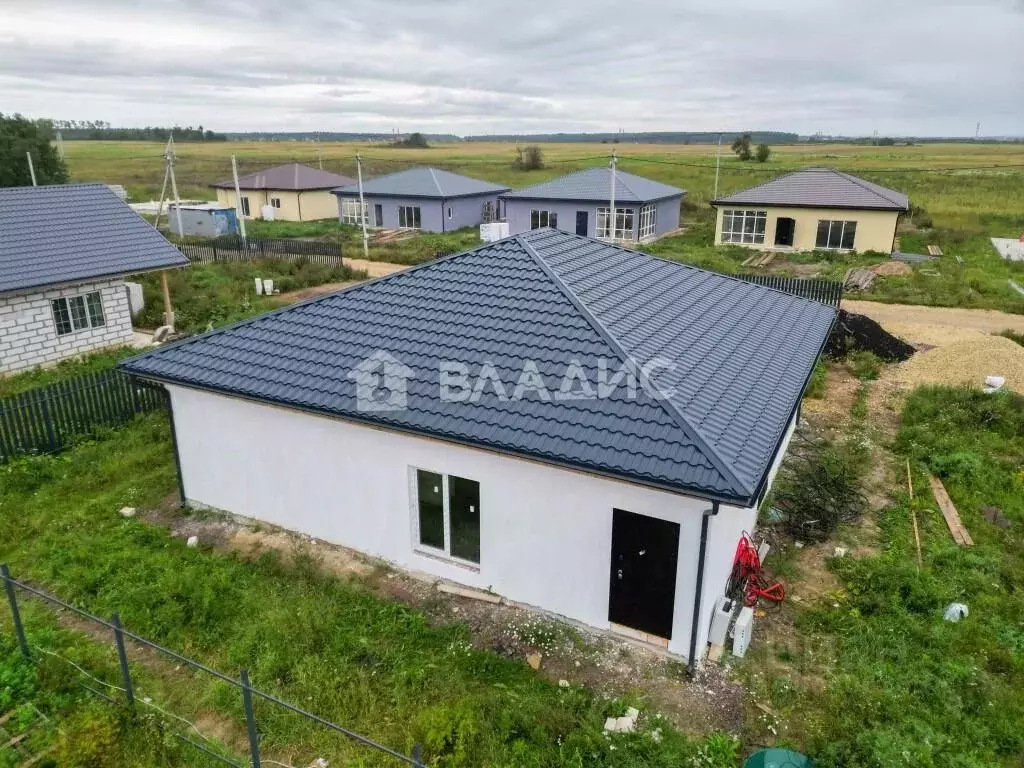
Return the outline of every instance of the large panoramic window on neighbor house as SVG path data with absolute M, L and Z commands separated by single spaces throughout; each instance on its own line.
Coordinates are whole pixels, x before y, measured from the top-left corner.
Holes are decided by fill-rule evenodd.
M 52 300 L 51 304 L 56 332 L 59 336 L 86 329 L 105 326 L 105 320 L 101 295 L 98 291 L 82 295 Z
M 657 208 L 653 203 L 642 207 L 639 214 L 639 229 L 638 238 L 642 240 L 654 237 L 656 230 L 656 218 Z
M 360 206 L 360 201 L 355 198 L 342 198 L 342 222 L 348 224 L 361 225 L 364 219 L 368 219 L 368 205 L 364 202 Z
M 816 248 L 823 249 L 853 250 L 856 232 L 856 221 L 819 220 L 817 229 L 816 242 Z
M 552 212 L 545 210 L 531 210 L 531 229 L 535 230 L 540 228 L 547 227 L 557 228 L 557 212 Z
M 634 240 L 634 209 L 616 207 L 615 216 L 615 230 L 613 240 Z M 596 212 L 596 234 L 597 238 L 609 239 L 610 207 L 597 207 Z
M 399 227 L 409 229 L 421 229 L 421 210 L 419 206 L 398 206 L 399 218 Z
M 480 487 L 478 482 L 460 477 L 415 469 L 415 486 L 414 512 L 417 546 L 454 559 L 476 564 L 480 563 Z
M 755 210 L 723 210 L 721 242 L 726 243 L 763 244 L 765 240 L 765 233 L 767 212 Z

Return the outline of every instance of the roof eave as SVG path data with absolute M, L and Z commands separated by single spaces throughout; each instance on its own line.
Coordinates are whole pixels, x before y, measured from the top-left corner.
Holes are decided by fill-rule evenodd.
M 364 189 L 362 197 L 377 197 L 409 199 L 448 200 L 489 195 L 501 195 L 509 189 L 504 187 L 504 190 L 483 191 L 455 194 L 417 194 L 393 192 L 375 192 Z M 359 196 L 359 191 L 347 191 L 342 189 L 334 188 L 331 192 L 338 196 Z
M 514 191 L 510 194 L 503 194 L 502 197 L 507 200 L 539 201 L 577 203 L 607 203 L 611 200 L 608 195 L 601 197 L 577 197 L 521 195 Z M 616 203 L 623 203 L 642 204 L 656 202 L 684 196 L 688 194 L 686 190 L 654 197 L 640 198 L 636 196 L 632 199 L 616 197 Z
M 662 483 L 643 476 L 616 472 L 580 462 L 561 461 L 537 454 L 512 449 L 483 442 L 457 438 L 449 435 L 406 427 L 357 415 L 300 405 L 277 398 L 247 394 L 235 389 L 188 381 L 175 377 L 131 370 L 132 357 L 118 363 L 117 367 L 132 376 L 149 381 L 211 392 L 256 403 L 266 404 L 379 429 L 461 445 L 589 474 L 658 490 L 676 495 L 732 505 L 747 504 L 746 499 L 679 484 Z
M 7 288 L 0 288 L 0 295 L 16 294 L 52 288 L 63 285 L 74 285 L 125 276 L 155 272 L 171 269 L 185 268 L 191 265 L 187 258 L 184 263 L 171 264 L 160 266 L 154 266 L 141 269 L 118 270 L 111 272 L 68 279 L 64 279 L 40 283 L 34 283 L 19 287 Z
M 813 204 L 785 202 L 771 202 L 746 200 L 716 199 L 709 202 L 711 206 L 735 205 L 754 206 L 770 208 L 832 209 L 878 211 L 908 211 L 910 206 L 900 206 L 895 203 L 888 205 L 858 205 L 827 203 Z

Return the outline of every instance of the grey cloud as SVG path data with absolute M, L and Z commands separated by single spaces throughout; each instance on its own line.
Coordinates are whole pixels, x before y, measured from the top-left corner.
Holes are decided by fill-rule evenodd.
M 768 128 L 815 131 L 941 134 L 969 132 L 977 119 L 992 133 L 1020 133 L 1024 124 L 1024 46 L 1024 4 L 1018 0 L 905 0 L 739 0 L 729 4 L 668 0 L 632 4 L 608 0 L 521 1 L 513 11 L 474 0 L 449 0 L 442 4 L 412 0 L 305 1 L 257 0 L 230 3 L 183 0 L 144 5 L 124 0 L 38 0 L 33 5 L 0 0 L 12 31 L 0 30 L 0 101 L 6 108 L 59 117 L 115 119 L 88 106 L 116 107 L 120 121 L 135 124 L 198 120 L 223 129 L 360 130 L 398 122 L 452 132 L 558 130 Z M 48 18 L 62 23 L 65 34 L 49 34 Z

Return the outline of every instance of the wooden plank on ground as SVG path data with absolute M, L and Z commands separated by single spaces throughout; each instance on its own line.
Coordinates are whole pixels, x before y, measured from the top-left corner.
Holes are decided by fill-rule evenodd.
M 973 540 L 959 518 L 957 511 L 941 481 L 936 476 L 930 476 L 930 482 L 934 495 L 955 541 L 962 546 L 973 546 Z
M 760 258 L 760 253 L 755 253 L 744 260 L 741 264 L 743 267 L 750 266 L 753 261 Z
M 776 254 L 775 252 L 770 252 L 763 257 L 757 266 L 762 267 L 766 266 L 775 258 Z
M 942 249 L 937 245 L 927 245 L 927 250 L 930 255 L 940 257 L 943 255 Z

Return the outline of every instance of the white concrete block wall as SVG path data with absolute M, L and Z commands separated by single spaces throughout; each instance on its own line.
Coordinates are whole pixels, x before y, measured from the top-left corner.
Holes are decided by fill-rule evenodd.
M 170 386 L 185 493 L 189 501 L 268 522 L 380 557 L 400 566 L 483 589 L 598 627 L 607 629 L 613 509 L 618 509 L 680 523 L 680 539 L 670 651 L 688 655 L 701 521 L 709 502 L 490 452 L 186 388 Z M 479 568 L 471 568 L 417 552 L 409 487 L 410 466 L 462 477 L 480 482 L 481 558 Z M 707 605 L 724 590 L 740 530 L 752 528 L 756 511 L 724 508 L 710 526 L 703 603 Z M 708 628 L 702 620 L 697 645 L 702 655 Z
M 8 374 L 56 363 L 63 359 L 132 341 L 131 315 L 124 283 L 120 277 L 104 280 L 52 288 L 33 292 L 0 295 L 0 374 Z M 100 290 L 103 303 L 105 326 L 87 329 L 59 336 L 56 330 L 51 304 L 52 299 L 86 294 Z

